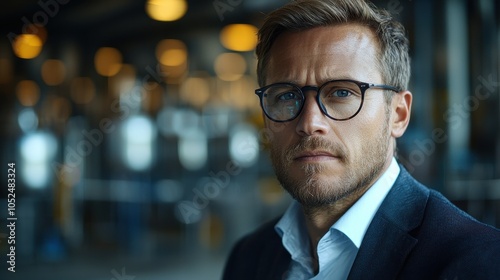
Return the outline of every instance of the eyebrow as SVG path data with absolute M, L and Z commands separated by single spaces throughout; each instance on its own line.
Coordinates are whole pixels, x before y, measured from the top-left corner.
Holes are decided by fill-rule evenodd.
M 318 86 L 323 84 L 329 81 L 336 80 L 351 80 L 358 81 L 358 79 L 348 76 L 339 76 L 332 78 L 332 77 L 325 79 L 321 79 L 317 85 Z M 301 85 L 300 84 L 297 80 L 289 79 L 285 79 L 287 80 L 280 80 L 272 83 L 289 83 L 297 85 Z

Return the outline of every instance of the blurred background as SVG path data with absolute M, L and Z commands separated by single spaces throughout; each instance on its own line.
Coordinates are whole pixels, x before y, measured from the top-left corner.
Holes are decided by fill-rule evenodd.
M 290 201 L 275 179 L 265 148 L 271 134 L 263 128 L 258 99 L 253 93 L 256 87 L 255 34 L 267 13 L 289 1 L 283 0 L 125 0 L 121 1 L 75 0 L 19 0 L 0 3 L 0 134 L 2 185 L 0 189 L 0 279 L 219 279 L 229 250 L 238 238 L 282 213 Z M 458 206 L 485 223 L 500 227 L 500 129 L 499 108 L 500 2 L 493 0 L 417 0 L 374 1 L 388 10 L 406 26 L 411 43 L 412 75 L 410 89 L 414 95 L 413 113 L 410 127 L 399 143 L 399 159 L 418 180 L 442 192 Z M 9 163 L 15 163 L 16 273 L 7 272 L 9 247 L 7 171 Z

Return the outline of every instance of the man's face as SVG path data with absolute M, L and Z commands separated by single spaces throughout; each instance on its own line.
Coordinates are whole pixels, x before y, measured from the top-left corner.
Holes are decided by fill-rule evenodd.
M 277 124 L 266 118 L 266 126 L 274 133 L 270 145 L 271 159 L 279 181 L 292 196 L 304 205 L 315 206 L 330 204 L 355 192 L 362 192 L 376 180 L 389 165 L 393 154 L 393 143 L 389 126 L 391 118 L 391 106 L 385 103 L 383 90 L 374 88 L 366 90 L 364 103 L 360 112 L 352 119 L 344 121 L 334 121 L 322 113 L 315 99 L 316 92 L 312 91 L 305 92 L 306 100 L 300 115 L 292 121 Z M 374 34 L 369 28 L 356 24 L 345 24 L 335 26 L 321 27 L 299 32 L 288 32 L 280 35 L 272 46 L 267 70 L 266 83 L 289 82 L 302 86 L 309 85 L 321 86 L 324 82 L 335 79 L 349 79 L 371 83 L 382 83 L 377 61 L 379 46 Z

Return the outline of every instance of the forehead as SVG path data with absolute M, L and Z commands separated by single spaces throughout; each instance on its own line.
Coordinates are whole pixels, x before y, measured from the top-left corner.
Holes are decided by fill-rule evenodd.
M 318 27 L 302 31 L 294 32 L 287 31 L 279 36 L 271 47 L 268 68 L 267 81 L 274 82 L 285 79 L 291 82 L 295 82 L 306 77 L 318 80 L 325 79 L 349 78 L 354 79 L 366 79 L 371 78 L 363 76 L 375 76 L 379 75 L 378 67 L 379 63 L 378 59 L 380 51 L 380 45 L 374 31 L 370 28 L 360 24 L 350 23 L 331 26 Z

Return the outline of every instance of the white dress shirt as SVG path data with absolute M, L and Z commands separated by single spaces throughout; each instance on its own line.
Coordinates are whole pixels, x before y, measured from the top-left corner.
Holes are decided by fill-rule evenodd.
M 347 278 L 365 234 L 372 220 L 380 205 L 393 185 L 400 171 L 399 167 L 394 157 L 389 167 L 386 171 L 344 215 L 340 217 L 338 221 L 332 225 L 330 229 L 320 240 L 317 247 L 319 270 L 316 276 L 313 271 L 313 261 L 310 251 L 310 241 L 305 224 L 301 205 L 294 200 L 275 227 L 276 230 L 281 237 L 284 248 L 290 253 L 292 259 L 289 267 L 282 279 L 328 279 L 339 280 Z

